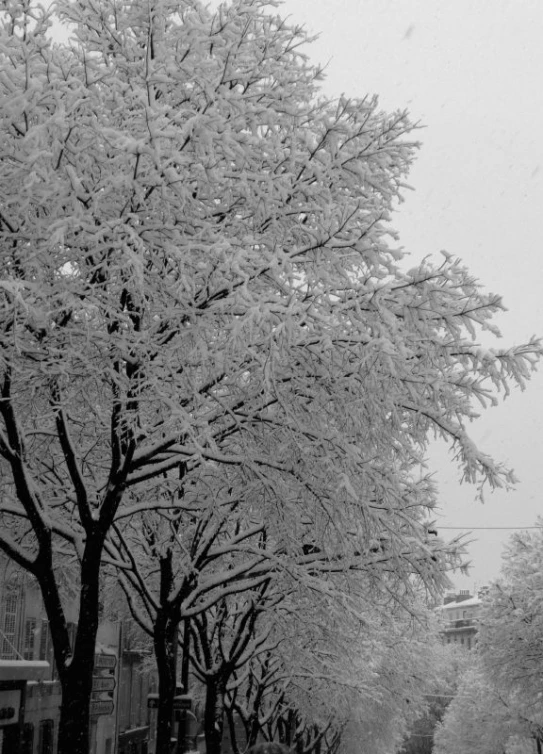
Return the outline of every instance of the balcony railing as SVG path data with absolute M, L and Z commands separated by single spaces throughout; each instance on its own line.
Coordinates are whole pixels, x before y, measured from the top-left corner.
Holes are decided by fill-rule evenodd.
M 456 620 L 447 622 L 444 627 L 444 630 L 450 630 L 462 628 L 475 627 L 477 626 L 477 619 L 462 619 L 460 620 Z

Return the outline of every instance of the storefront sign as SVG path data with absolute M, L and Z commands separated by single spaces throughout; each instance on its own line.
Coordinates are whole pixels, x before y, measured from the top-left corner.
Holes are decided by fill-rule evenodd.
M 5 689 L 0 691 L 0 727 L 13 724 L 18 722 L 21 704 L 21 689 Z
M 112 700 L 98 700 L 90 702 L 90 716 L 112 715 L 114 710 L 114 705 Z
M 103 653 L 99 653 L 94 655 L 94 669 L 115 669 L 117 660 L 116 655 Z
M 92 689 L 93 692 L 109 692 L 114 691 L 116 685 L 115 676 L 93 676 Z

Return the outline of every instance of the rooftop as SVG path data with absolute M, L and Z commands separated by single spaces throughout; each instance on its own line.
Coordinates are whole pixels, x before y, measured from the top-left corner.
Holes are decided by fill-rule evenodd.
M 480 598 L 476 596 L 472 596 L 468 599 L 464 599 L 460 601 L 452 601 L 442 605 L 437 608 L 440 610 L 455 610 L 461 608 L 477 606 L 481 605 L 482 602 Z

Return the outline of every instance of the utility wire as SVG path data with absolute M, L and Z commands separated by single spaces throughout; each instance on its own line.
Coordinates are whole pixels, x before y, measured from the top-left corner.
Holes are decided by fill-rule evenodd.
M 443 529 L 458 530 L 517 530 L 538 529 L 542 529 L 543 525 L 535 526 L 467 526 L 463 527 L 457 526 L 442 526 L 436 523 L 436 528 L 439 530 Z

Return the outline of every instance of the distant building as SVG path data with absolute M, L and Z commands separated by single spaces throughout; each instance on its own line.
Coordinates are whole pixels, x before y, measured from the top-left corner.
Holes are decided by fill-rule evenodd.
M 39 589 L 33 579 L 11 562 L 0 556 L 0 754 L 56 754 L 61 698 L 61 690 L 53 656 L 51 636 Z M 141 647 L 137 630 L 131 621 L 103 621 L 99 626 L 95 659 L 95 689 L 91 705 L 90 754 L 146 754 L 153 745 L 147 702 L 148 693 L 155 690 L 156 681 Z M 75 623 L 67 622 L 72 641 L 75 634 Z
M 479 596 L 472 596 L 469 591 L 463 590 L 457 593 L 448 594 L 445 598 L 443 604 L 436 609 L 441 617 L 442 624 L 440 632 L 444 643 L 460 645 L 469 650 L 475 648 L 478 628 L 478 620 L 482 603 L 480 591 Z
M 0 751 L 27 754 L 55 754 L 58 727 L 60 699 L 60 684 L 55 676 L 50 633 L 37 589 L 26 574 L 1 557 L 0 562 Z

